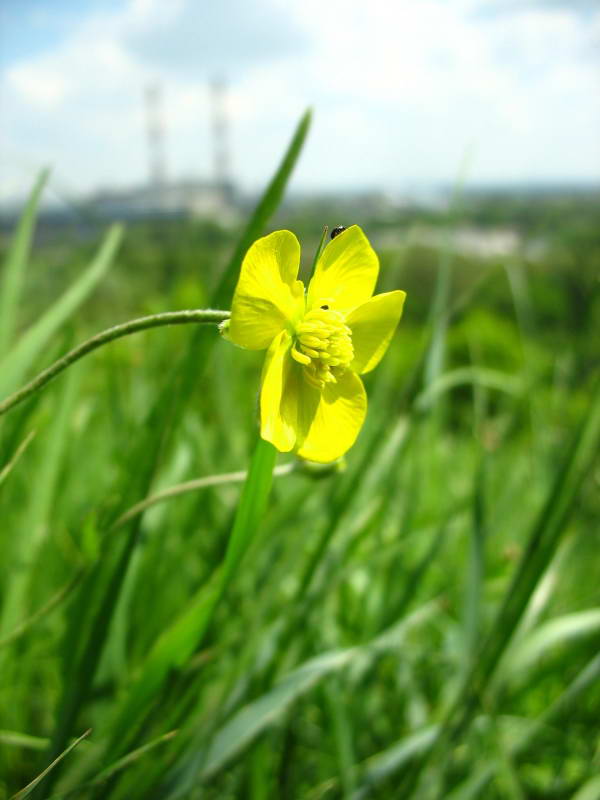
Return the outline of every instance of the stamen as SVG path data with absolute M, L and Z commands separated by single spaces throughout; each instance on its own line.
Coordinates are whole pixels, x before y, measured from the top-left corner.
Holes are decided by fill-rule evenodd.
M 322 348 L 327 346 L 327 341 L 319 338 L 315 336 L 304 334 L 300 336 L 300 341 L 301 345 L 316 348 Z
M 295 346 L 293 346 L 291 352 L 292 357 L 299 363 L 306 366 L 311 363 L 311 358 L 307 355 L 298 351 Z
M 311 348 L 304 346 L 302 346 L 302 352 L 305 352 L 304 353 L 312 358 L 317 359 L 319 356 L 319 352 Z
M 304 367 L 304 376 L 309 383 L 322 390 L 327 383 L 336 383 L 354 358 L 354 352 L 352 344 L 351 331 L 345 323 L 345 317 L 341 312 L 331 309 L 329 302 L 323 302 L 319 308 L 311 309 L 297 326 L 295 342 L 292 349 L 292 357 Z

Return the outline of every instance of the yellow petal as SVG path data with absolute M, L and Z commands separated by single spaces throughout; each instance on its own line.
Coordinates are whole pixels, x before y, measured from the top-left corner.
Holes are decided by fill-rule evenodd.
M 282 415 L 282 401 L 290 370 L 295 363 L 291 358 L 289 353 L 292 341 L 291 336 L 284 329 L 273 341 L 267 353 L 263 367 L 260 398 L 261 438 L 271 442 L 279 451 L 286 452 L 292 449 L 296 441 L 296 433 L 292 418 L 286 420 Z
M 351 328 L 354 357 L 351 367 L 355 372 L 362 374 L 370 371 L 379 363 L 389 344 L 400 319 L 406 294 L 404 291 L 399 290 L 377 295 L 355 309 L 347 316 L 346 323 Z
M 299 397 L 299 406 L 309 412 L 304 420 L 299 417 L 298 435 L 299 439 L 298 455 L 306 459 L 322 463 L 328 463 L 342 456 L 354 444 L 365 418 L 367 406 L 366 394 L 361 380 L 352 370 L 347 369 L 335 384 L 329 383 L 320 391 L 303 380 Z
M 332 240 L 325 248 L 318 262 L 308 290 L 308 309 L 327 304 L 333 309 L 346 312 L 365 302 L 370 298 L 374 290 L 377 279 L 379 267 L 378 257 L 360 227 L 352 226 Z
M 233 298 L 228 336 L 233 342 L 248 349 L 266 349 L 281 331 L 293 325 L 304 311 L 304 288 L 302 282 L 297 280 L 300 257 L 300 244 L 293 233 L 283 230 L 258 239 L 249 249 L 243 261 L 239 280 Z
M 303 367 L 291 357 L 292 337 L 284 330 L 274 341 L 268 351 L 263 368 L 260 403 L 261 411 L 261 436 L 282 452 L 286 452 L 294 448 L 307 434 L 320 401 L 320 391 L 315 389 L 311 392 L 303 393 L 305 381 Z

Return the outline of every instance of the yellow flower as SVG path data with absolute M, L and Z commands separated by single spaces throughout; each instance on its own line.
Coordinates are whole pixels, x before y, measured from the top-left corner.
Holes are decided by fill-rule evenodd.
M 233 299 L 228 336 L 234 343 L 249 349 L 268 349 L 262 373 L 260 404 L 261 436 L 281 451 L 295 451 L 301 457 L 324 464 L 339 458 L 353 445 L 364 421 L 367 405 L 366 393 L 359 375 L 370 371 L 377 365 L 388 346 L 401 316 L 406 292 L 396 291 L 372 296 L 379 270 L 378 258 L 359 226 L 352 226 L 330 241 L 321 254 L 307 292 L 297 278 L 300 260 L 300 246 L 294 234 L 285 230 L 275 232 L 256 241 L 246 253 Z

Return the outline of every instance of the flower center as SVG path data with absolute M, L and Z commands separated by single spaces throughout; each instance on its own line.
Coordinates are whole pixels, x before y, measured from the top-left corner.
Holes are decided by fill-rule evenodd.
M 296 327 L 294 341 L 291 352 L 292 357 L 304 367 L 304 374 L 308 381 L 316 387 L 322 389 L 326 383 L 335 383 L 352 361 L 354 357 L 350 328 L 345 324 L 344 317 L 340 312 L 330 309 L 326 304 L 319 308 L 309 311 Z

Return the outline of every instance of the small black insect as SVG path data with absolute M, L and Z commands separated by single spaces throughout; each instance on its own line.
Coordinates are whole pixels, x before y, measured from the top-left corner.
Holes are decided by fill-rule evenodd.
M 323 305 L 319 308 L 322 310 L 329 310 L 329 306 L 327 305 Z
M 332 229 L 330 236 L 332 240 L 342 233 L 348 228 L 344 226 L 339 225 Z

